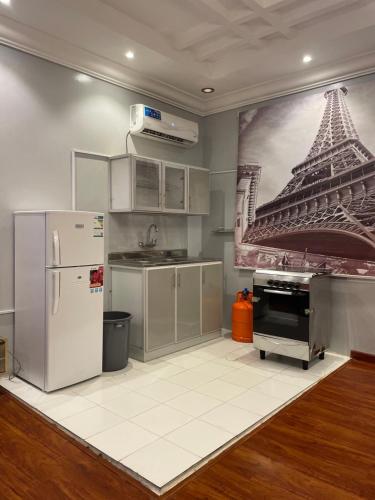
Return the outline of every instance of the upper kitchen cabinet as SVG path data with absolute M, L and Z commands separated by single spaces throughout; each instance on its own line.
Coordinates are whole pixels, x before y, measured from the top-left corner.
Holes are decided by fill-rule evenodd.
M 186 167 L 179 165 L 165 162 L 163 165 L 163 186 L 164 190 L 163 197 L 163 201 L 164 211 L 178 213 L 178 212 L 185 213 L 187 209 L 187 184 Z
M 139 157 L 133 157 L 132 167 L 133 175 L 133 209 L 139 211 L 158 211 L 162 208 L 161 187 L 161 162 Z
M 200 215 L 209 215 L 209 171 L 205 169 L 197 168 L 193 167 L 189 167 L 189 214 Z
M 129 155 L 125 156 L 112 158 L 110 162 L 110 168 L 111 210 L 129 212 L 129 211 L 158 212 L 162 212 L 162 194 L 161 190 L 162 182 L 162 165 L 160 161 L 138 156 Z
M 110 210 L 122 212 L 151 212 L 184 213 L 194 215 L 204 215 L 209 213 L 209 193 L 208 170 L 160 160 L 133 155 L 124 155 L 111 158 L 110 163 Z

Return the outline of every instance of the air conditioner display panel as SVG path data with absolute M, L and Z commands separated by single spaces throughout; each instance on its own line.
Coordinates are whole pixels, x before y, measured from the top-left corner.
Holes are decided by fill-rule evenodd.
M 161 120 L 161 112 L 152 108 L 145 106 L 144 109 L 144 115 L 148 117 L 155 118 L 153 119 Z

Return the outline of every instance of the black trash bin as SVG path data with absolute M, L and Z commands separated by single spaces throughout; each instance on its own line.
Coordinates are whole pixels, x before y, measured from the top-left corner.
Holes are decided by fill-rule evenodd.
M 128 363 L 130 332 L 130 322 L 132 317 L 130 313 L 117 311 L 110 311 L 108 312 L 104 312 L 103 319 L 104 324 L 103 331 L 103 371 L 108 372 L 120 370 L 126 367 Z

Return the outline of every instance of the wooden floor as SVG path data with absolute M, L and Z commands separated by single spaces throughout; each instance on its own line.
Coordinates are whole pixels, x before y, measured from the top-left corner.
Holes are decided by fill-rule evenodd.
M 298 498 L 337 499 L 375 498 L 375 365 L 353 360 L 217 458 L 164 496 L 169 499 L 294 499 Z M 81 445 L 20 403 L 3 390 L 0 394 L 0 499 L 106 499 L 110 500 L 155 498 L 156 496 L 133 479 Z

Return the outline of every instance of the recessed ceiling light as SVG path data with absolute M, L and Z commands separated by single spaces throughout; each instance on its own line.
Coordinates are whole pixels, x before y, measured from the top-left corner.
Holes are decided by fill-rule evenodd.
M 202 87 L 201 92 L 206 93 L 212 93 L 216 90 L 215 89 L 210 87 L 205 87 L 207 88 L 203 88 Z
M 0 3 L 6 6 L 10 6 L 11 2 L 11 0 L 0 0 Z
M 92 78 L 88 75 L 81 73 L 80 73 L 75 76 L 75 78 L 76 80 L 81 83 L 87 83 L 92 81 Z
M 312 60 L 312 56 L 308 54 L 304 55 L 302 60 L 304 64 L 305 63 L 306 64 L 311 62 Z
M 125 54 L 126 58 L 130 59 L 134 59 L 135 54 L 134 53 L 132 50 L 128 50 Z

